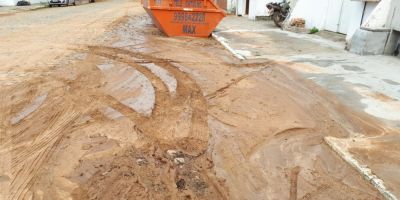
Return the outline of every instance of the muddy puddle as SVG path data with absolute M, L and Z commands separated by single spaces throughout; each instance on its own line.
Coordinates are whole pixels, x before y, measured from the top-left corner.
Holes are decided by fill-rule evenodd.
M 101 42 L 78 49 L 76 53 L 86 55 L 72 63 L 54 68 L 49 76 L 18 85 L 2 88 L 1 92 L 11 94 L 1 99 L 2 119 L 5 132 L 0 152 L 12 164 L 2 167 L 2 185 L 8 188 L 10 199 L 256 199 L 382 199 L 381 195 L 353 169 L 337 156 L 323 141 L 324 136 L 345 137 L 354 132 L 373 134 L 380 131 L 380 126 L 368 117 L 354 113 L 341 105 L 333 96 L 325 92 L 309 81 L 300 78 L 282 63 L 260 60 L 239 62 L 213 39 L 167 38 L 151 25 L 151 20 L 143 13 L 125 16 L 107 32 Z

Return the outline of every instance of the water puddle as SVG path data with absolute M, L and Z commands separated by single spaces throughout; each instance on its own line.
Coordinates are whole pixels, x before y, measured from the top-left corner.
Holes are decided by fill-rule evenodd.
M 149 69 L 154 74 L 162 80 L 167 87 L 170 93 L 175 94 L 176 94 L 177 82 L 177 81 L 173 75 L 171 74 L 166 70 L 158 66 L 153 63 L 146 63 L 141 65 Z
M 119 112 L 116 110 L 110 107 L 107 107 L 102 110 L 102 111 L 104 115 L 105 115 L 110 119 L 114 120 L 124 116 L 124 115 Z
M 389 120 L 399 121 L 400 119 L 400 101 L 394 99 L 382 94 L 372 92 L 367 89 L 360 87 L 355 87 L 357 88 L 353 88 L 364 98 L 361 99 L 361 103 L 363 103 L 366 107 L 364 111 L 373 116 Z
M 105 64 L 101 64 L 97 65 L 98 68 L 103 72 L 104 72 L 110 69 L 114 66 L 112 63 L 103 63 Z
M 155 91 L 151 83 L 146 76 L 129 66 L 122 64 L 118 64 L 104 63 L 97 66 L 103 73 L 107 83 L 105 87 L 106 93 L 107 93 L 123 104 L 144 115 L 149 116 L 153 109 L 155 101 Z M 111 118 L 116 117 L 119 115 L 112 112 L 108 112 Z
M 41 95 L 36 98 L 35 99 L 31 104 L 26 107 L 10 120 L 11 124 L 13 125 L 18 123 L 23 119 L 32 113 L 40 107 L 46 99 L 47 97 L 47 93 L 42 95 Z

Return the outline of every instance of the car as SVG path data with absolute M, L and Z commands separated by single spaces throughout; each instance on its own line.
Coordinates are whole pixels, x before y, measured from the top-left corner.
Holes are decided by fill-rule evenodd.
M 74 5 L 79 4 L 81 3 L 81 0 L 49 0 L 48 3 L 49 3 L 49 7 L 52 7 L 57 5 L 58 6 L 63 6 L 61 5 L 66 6 L 72 5 L 76 6 Z M 95 0 L 88 0 L 90 4 L 95 2 Z
M 49 0 L 48 2 L 50 7 L 57 6 L 55 5 L 59 6 L 63 6 L 61 5 L 67 6 L 72 5 L 70 4 L 75 5 L 76 5 L 76 4 L 75 0 Z
M 19 1 L 18 1 L 16 5 L 19 6 L 27 6 L 31 5 L 29 1 L 23 0 Z

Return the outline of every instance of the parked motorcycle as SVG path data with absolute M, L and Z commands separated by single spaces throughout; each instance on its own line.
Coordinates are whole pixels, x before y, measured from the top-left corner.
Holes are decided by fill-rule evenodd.
M 280 3 L 268 3 L 266 6 L 268 10 L 268 16 L 271 16 L 276 26 L 281 27 L 284 21 L 288 15 L 290 11 L 290 3 L 285 1 L 284 1 Z

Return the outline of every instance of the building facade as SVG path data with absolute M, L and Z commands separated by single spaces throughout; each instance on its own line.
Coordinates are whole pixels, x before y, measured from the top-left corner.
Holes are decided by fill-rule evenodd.
M 228 7 L 227 11 L 230 13 L 235 14 L 241 16 L 245 16 L 249 18 L 255 20 L 257 16 L 258 17 L 263 16 L 267 16 L 267 13 L 266 4 L 273 2 L 281 2 L 284 0 L 228 0 Z
M 320 30 L 324 30 L 341 33 L 346 35 L 347 48 L 353 52 L 361 54 L 391 54 L 396 50 L 399 45 L 400 25 L 400 0 L 292 0 L 291 3 L 292 10 L 288 21 L 294 18 L 303 18 L 305 21 L 305 28 L 310 29 L 314 27 Z M 284 0 L 227 0 L 227 11 L 241 16 L 245 16 L 251 19 L 255 19 L 259 16 L 267 16 L 267 11 L 265 5 L 271 2 L 281 2 Z
M 16 6 L 19 0 L 0 0 L 0 6 Z M 27 1 L 31 3 L 31 4 L 46 3 L 47 3 L 47 0 L 25 0 Z

